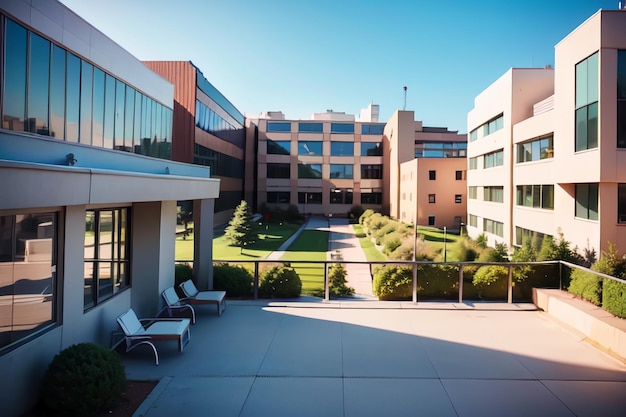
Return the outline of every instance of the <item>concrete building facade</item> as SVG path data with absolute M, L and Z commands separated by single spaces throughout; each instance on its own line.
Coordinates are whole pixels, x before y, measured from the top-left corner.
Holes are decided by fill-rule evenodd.
M 0 5 L 1 92 L 0 167 L 0 382 L 1 415 L 18 416 L 38 401 L 40 383 L 53 357 L 61 350 L 75 343 L 92 342 L 109 347 L 112 331 L 117 330 L 116 317 L 132 306 L 139 316 L 153 316 L 160 307 L 160 291 L 174 284 L 174 250 L 177 200 L 193 200 L 196 231 L 194 270 L 200 288 L 211 288 L 213 212 L 221 181 L 210 177 L 210 168 L 170 161 L 174 87 L 58 1 L 35 2 L 1 0 Z

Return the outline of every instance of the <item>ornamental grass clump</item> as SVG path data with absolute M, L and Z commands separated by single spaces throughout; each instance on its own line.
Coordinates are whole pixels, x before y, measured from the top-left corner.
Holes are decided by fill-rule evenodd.
M 42 395 L 46 406 L 59 415 L 67 416 L 84 417 L 94 416 L 106 408 L 115 406 L 120 402 L 122 393 L 127 383 L 124 369 L 117 353 L 98 345 L 91 343 L 81 343 L 69 347 L 57 354 L 50 364 L 44 379 Z

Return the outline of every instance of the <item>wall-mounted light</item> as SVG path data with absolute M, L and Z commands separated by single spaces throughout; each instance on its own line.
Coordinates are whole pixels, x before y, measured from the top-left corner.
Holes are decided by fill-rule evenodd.
M 73 166 L 77 163 L 77 159 L 75 159 L 75 157 L 73 153 L 70 153 L 66 155 L 66 164 L 69 166 Z

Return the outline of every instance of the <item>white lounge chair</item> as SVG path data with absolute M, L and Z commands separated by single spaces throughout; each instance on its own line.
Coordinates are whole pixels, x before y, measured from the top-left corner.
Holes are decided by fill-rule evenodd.
M 161 318 L 163 314 L 166 314 L 170 317 L 174 317 L 174 312 L 178 311 L 184 313 L 183 314 L 187 313 L 190 317 L 192 324 L 195 324 L 196 319 L 195 315 L 195 311 L 193 307 L 178 296 L 174 287 L 169 287 L 161 293 L 162 297 L 165 302 L 164 308 L 159 312 L 158 316 Z
M 225 300 L 226 292 L 217 290 L 215 291 L 200 291 L 199 292 L 192 280 L 187 280 L 180 284 L 180 287 L 185 295 L 184 302 L 190 304 L 215 304 L 217 307 L 218 316 L 221 316 L 222 312 L 226 309 L 226 305 Z
M 178 341 L 179 351 L 183 351 L 184 347 L 190 341 L 190 320 L 186 318 L 152 318 L 139 320 L 133 310 L 129 310 L 117 317 L 117 321 L 123 332 L 126 345 L 126 353 L 137 346 L 144 344 L 151 346 L 155 356 L 155 364 L 158 365 L 159 361 L 158 353 L 153 341 L 162 340 L 174 340 Z

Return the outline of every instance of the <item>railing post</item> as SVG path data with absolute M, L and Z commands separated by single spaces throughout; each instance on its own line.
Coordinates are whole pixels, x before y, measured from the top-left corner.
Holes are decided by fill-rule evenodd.
M 508 292 L 507 299 L 507 303 L 511 304 L 512 303 L 513 283 L 512 278 L 513 274 L 513 270 L 511 265 L 509 263 L 508 268 L 508 283 L 507 287 Z
M 258 299 L 258 295 L 259 277 L 259 262 L 255 260 L 254 264 L 254 268 L 253 287 L 253 297 L 256 301 Z
M 329 283 L 328 272 L 328 262 L 324 262 L 324 301 L 329 301 L 330 297 Z
M 563 270 L 563 265 L 561 261 L 559 259 L 559 290 L 563 291 L 563 276 L 562 278 Z
M 459 264 L 459 303 L 462 303 L 463 301 L 463 265 L 461 264 Z
M 417 303 L 417 264 L 415 260 L 413 260 L 413 279 L 412 286 L 413 284 L 412 291 L 412 301 L 413 303 Z

